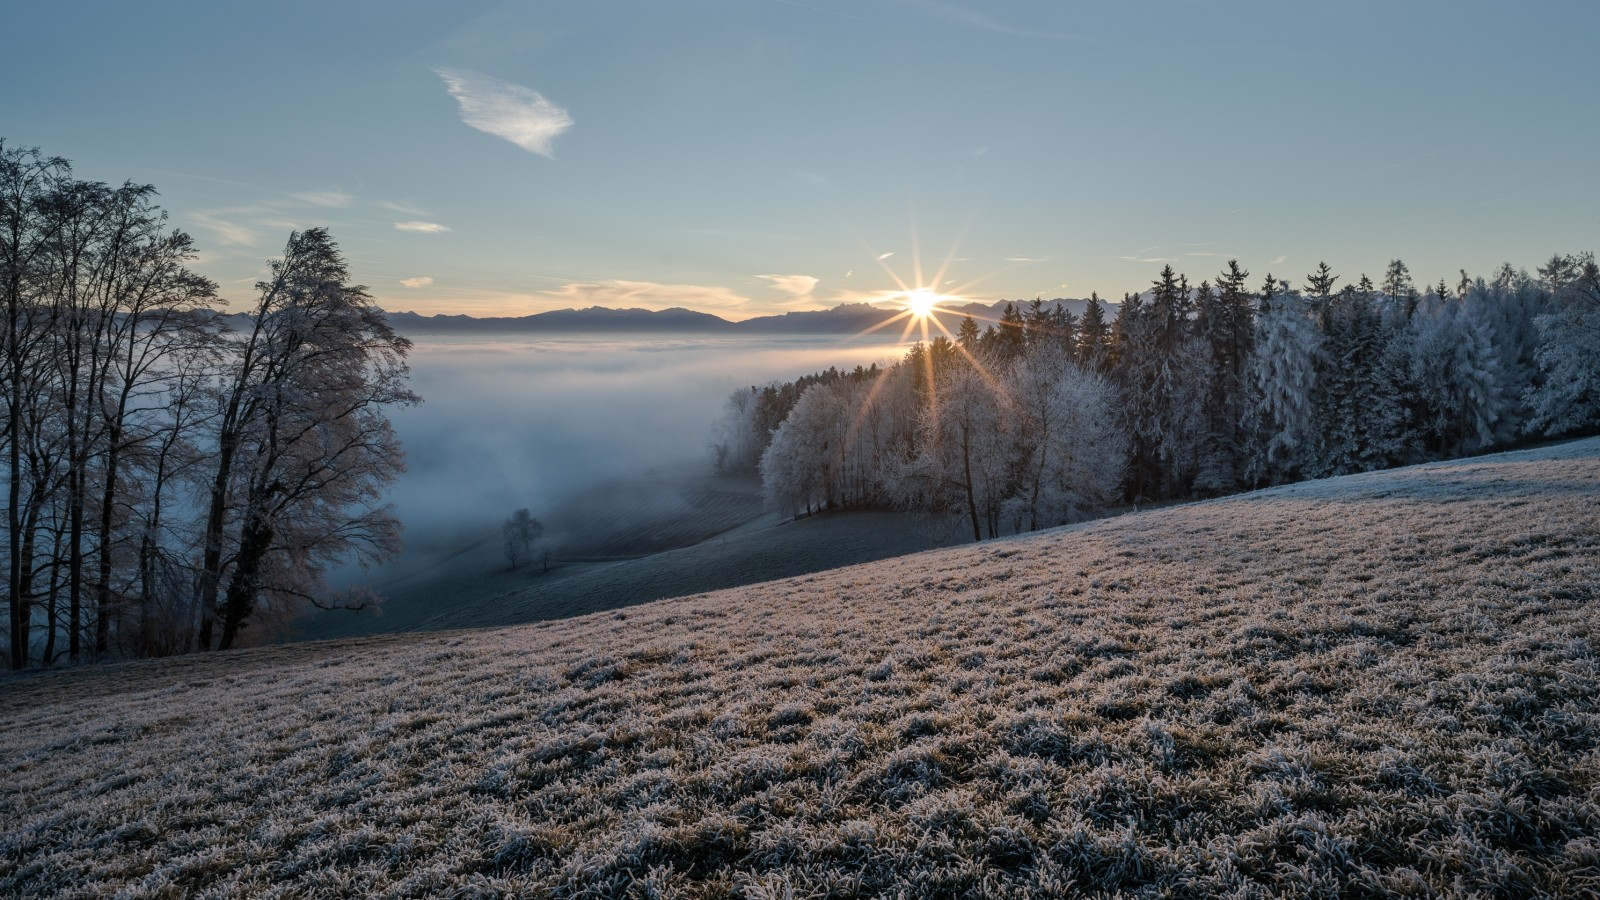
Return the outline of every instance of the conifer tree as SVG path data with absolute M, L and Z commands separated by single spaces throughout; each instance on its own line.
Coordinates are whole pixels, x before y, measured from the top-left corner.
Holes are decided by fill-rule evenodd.
M 994 352 L 997 360 L 1007 362 L 1021 357 L 1027 345 L 1025 322 L 1022 315 L 1013 303 L 1007 303 L 1002 312 L 995 337 Z
M 1395 444 L 1404 418 L 1398 405 L 1396 386 L 1389 383 L 1385 366 L 1388 339 L 1371 280 L 1363 274 L 1357 285 L 1347 287 L 1331 298 L 1323 319 L 1324 347 L 1316 407 L 1317 438 L 1310 471 L 1313 475 L 1333 475 L 1368 470 L 1392 463 L 1401 452 Z
M 1066 301 L 1057 298 L 1054 307 L 1046 317 L 1045 327 L 1049 337 L 1048 342 L 1060 349 L 1070 359 L 1076 354 L 1078 318 L 1067 307 Z
M 1590 432 L 1600 427 L 1600 268 L 1591 252 L 1578 256 L 1556 256 L 1538 271 L 1545 290 L 1550 294 L 1549 311 L 1538 317 L 1539 345 L 1535 356 L 1544 375 L 1542 382 L 1527 393 L 1531 411 L 1529 430 L 1550 435 Z
M 958 326 L 957 337 L 957 344 L 970 354 L 977 352 L 980 335 L 976 322 L 971 315 L 965 315 Z
M 1105 372 L 1109 337 L 1109 328 L 1104 316 L 1104 307 L 1097 294 L 1092 292 L 1081 320 L 1077 348 L 1077 360 L 1085 367 Z
M 1036 348 L 1046 339 L 1048 332 L 1047 315 L 1043 307 L 1043 300 L 1036 296 L 1022 313 L 1024 340 L 1025 345 L 1030 351 Z
M 1205 354 L 1203 344 L 1193 337 L 1188 312 L 1191 302 L 1186 281 L 1168 265 L 1153 284 L 1151 302 L 1120 328 L 1121 354 L 1116 372 L 1124 400 L 1131 452 L 1128 493 L 1131 500 L 1168 498 L 1186 493 L 1197 473 L 1204 430 Z
M 1307 276 L 1307 282 L 1305 293 L 1307 297 L 1316 300 L 1328 300 L 1332 295 L 1332 290 L 1339 276 L 1333 274 L 1329 266 L 1324 262 L 1319 262 L 1317 271 Z
M 1299 476 L 1306 464 L 1307 452 L 1314 436 L 1313 417 L 1322 337 L 1312 321 L 1309 302 L 1283 284 L 1274 285 L 1269 275 L 1257 321 L 1257 336 L 1249 364 L 1251 449 L 1246 479 L 1255 484 L 1281 483 Z
M 1219 279 L 1215 293 L 1204 282 L 1196 295 L 1198 333 L 1206 345 L 1209 366 L 1206 405 L 1207 432 L 1197 487 L 1208 492 L 1220 492 L 1234 489 L 1243 484 L 1245 463 L 1247 387 L 1245 381 L 1246 366 L 1254 341 L 1254 308 L 1245 283 L 1249 273 L 1239 267 L 1237 260 L 1231 260 Z

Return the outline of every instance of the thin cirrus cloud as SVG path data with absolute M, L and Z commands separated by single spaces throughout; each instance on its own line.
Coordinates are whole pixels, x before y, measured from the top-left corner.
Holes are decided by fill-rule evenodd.
M 426 215 L 425 211 L 415 206 L 408 204 L 389 201 L 382 201 L 375 204 L 379 207 L 390 211 L 402 214 L 416 216 Z
M 399 282 L 402 286 L 409 288 L 418 288 L 432 286 L 435 280 L 430 276 L 419 276 L 415 277 L 401 279 Z
M 768 274 L 755 276 L 770 283 L 774 288 L 797 299 L 810 297 L 820 280 L 814 276 L 787 274 Z
M 347 208 L 353 203 L 354 199 L 353 195 L 338 189 L 328 189 L 328 190 L 293 193 L 289 195 L 294 199 L 310 205 L 326 208 Z
M 569 113 L 532 89 L 467 70 L 439 67 L 433 70 L 444 82 L 450 94 L 457 100 L 462 121 L 473 128 L 505 139 L 530 152 L 554 159 L 552 141 L 574 125 Z
M 1114 257 L 1115 259 L 1144 264 L 1160 262 L 1171 262 L 1176 261 L 1176 257 L 1165 257 L 1148 255 L 1160 249 L 1159 245 L 1139 249 L 1128 255 L 1119 255 Z
M 598 306 L 614 308 L 633 308 L 660 309 L 682 307 L 698 310 L 741 310 L 749 304 L 749 299 L 724 287 L 620 280 L 570 283 L 557 289 L 540 292 L 545 299 L 581 306 Z
M 451 231 L 449 227 L 436 223 L 424 221 L 405 221 L 393 223 L 394 230 L 416 233 L 433 234 L 443 233 Z
M 212 232 L 222 245 L 251 246 L 260 238 L 255 230 L 238 222 L 221 217 L 235 211 L 225 210 L 194 212 L 191 217 L 202 227 Z

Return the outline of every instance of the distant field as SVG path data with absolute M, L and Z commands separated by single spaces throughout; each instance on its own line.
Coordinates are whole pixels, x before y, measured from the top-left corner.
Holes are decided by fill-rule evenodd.
M 713 479 L 654 480 L 631 480 L 607 484 L 572 495 L 544 515 L 553 554 L 559 558 L 598 559 L 633 558 L 692 545 L 759 517 L 763 508 L 758 483 Z
M 19 895 L 746 896 L 1596 896 L 1600 873 L 1600 439 L 1528 451 L 1300 485 L 576 618 L 496 630 L 384 636 L 17 677 L 0 682 L 0 723 L 10 776 L 0 782 L 0 894 Z
M 304 622 L 295 636 L 300 639 L 341 638 L 383 633 L 517 624 L 616 609 L 658 599 L 738 586 L 911 553 L 962 541 L 961 529 L 914 514 L 877 511 L 822 515 L 799 520 L 761 514 L 758 483 L 711 479 L 618 482 L 572 496 L 548 514 L 553 567 L 547 572 L 537 565 L 508 572 L 497 529 L 465 540 L 422 560 L 408 572 L 376 585 L 386 599 L 378 614 L 323 613 Z M 617 510 L 640 509 L 639 515 Z

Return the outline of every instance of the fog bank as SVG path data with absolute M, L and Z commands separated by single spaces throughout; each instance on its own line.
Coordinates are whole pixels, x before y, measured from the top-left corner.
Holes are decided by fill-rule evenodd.
M 842 368 L 898 359 L 905 347 L 892 338 L 753 338 L 661 336 L 577 336 L 495 341 L 459 337 L 417 338 L 411 357 L 413 387 L 426 401 L 417 407 L 392 411 L 391 418 L 406 450 L 408 470 L 390 491 L 413 548 L 490 528 L 518 507 L 529 507 L 536 516 L 564 496 L 606 479 L 652 475 L 704 474 L 708 471 L 711 428 L 731 390 L 838 366 Z

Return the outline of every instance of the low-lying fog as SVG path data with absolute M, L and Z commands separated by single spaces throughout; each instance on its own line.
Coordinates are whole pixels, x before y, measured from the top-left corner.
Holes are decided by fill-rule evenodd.
M 412 386 L 426 401 L 414 408 L 391 410 L 391 420 L 406 449 L 408 469 L 389 493 L 406 528 L 408 554 L 446 546 L 466 534 L 481 534 L 522 506 L 537 515 L 560 497 L 607 479 L 645 475 L 708 474 L 712 428 L 732 390 L 839 366 L 843 368 L 897 359 L 905 348 L 893 338 L 653 336 L 575 336 L 500 339 L 417 336 L 411 356 Z

